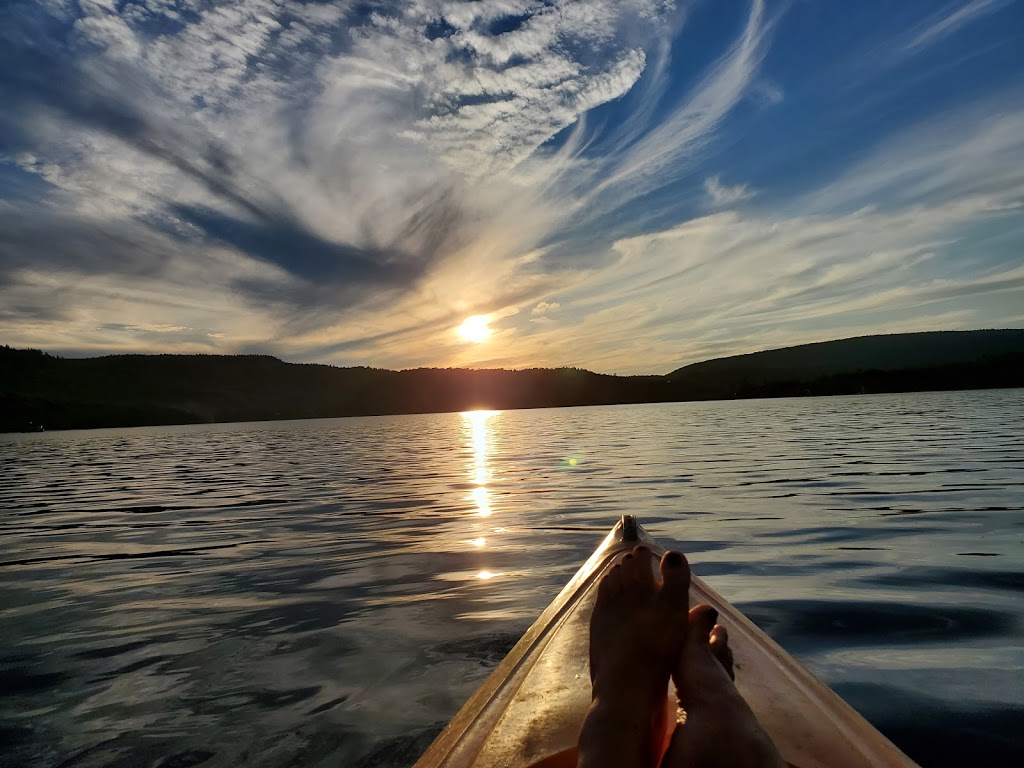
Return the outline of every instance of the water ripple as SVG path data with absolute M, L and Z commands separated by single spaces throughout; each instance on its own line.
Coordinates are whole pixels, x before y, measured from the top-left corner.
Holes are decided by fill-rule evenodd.
M 1024 683 L 1024 503 L 1024 397 L 1009 391 L 655 405 L 0 435 L 0 676 L 0 762 L 40 766 L 188 766 L 409 765 L 577 568 L 619 514 L 635 512 L 656 535 L 687 550 L 694 568 L 926 766 L 961 765 L 969 742 L 969 763 L 1019 764 L 1019 702 Z

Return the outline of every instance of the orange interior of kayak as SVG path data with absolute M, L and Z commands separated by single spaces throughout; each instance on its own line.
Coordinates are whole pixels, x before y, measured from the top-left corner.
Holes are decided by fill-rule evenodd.
M 559 768 L 577 765 L 576 743 L 582 719 L 590 704 L 589 651 L 589 622 L 600 577 L 618 554 L 642 542 L 660 556 L 663 551 L 629 515 L 611 531 L 596 551 L 461 709 L 417 763 L 417 768 L 476 766 L 483 768 Z M 908 768 L 916 765 L 842 700 L 699 578 L 691 579 L 690 604 L 708 603 L 719 611 L 719 622 L 727 627 L 735 659 L 737 687 L 788 763 L 796 768 Z M 673 711 L 669 723 L 674 724 L 675 705 L 672 690 L 666 690 L 666 706 Z

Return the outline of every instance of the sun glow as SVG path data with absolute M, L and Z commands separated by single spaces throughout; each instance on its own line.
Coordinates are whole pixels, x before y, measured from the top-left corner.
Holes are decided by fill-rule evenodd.
M 459 336 L 465 341 L 474 343 L 478 343 L 482 342 L 492 335 L 492 330 L 488 327 L 489 320 L 489 316 L 485 315 L 476 315 L 466 318 L 457 329 Z

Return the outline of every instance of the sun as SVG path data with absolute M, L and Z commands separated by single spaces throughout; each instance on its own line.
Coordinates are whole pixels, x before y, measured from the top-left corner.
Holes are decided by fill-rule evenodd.
M 492 335 L 492 330 L 488 327 L 489 317 L 485 315 L 475 315 L 467 318 L 464 321 L 457 329 L 458 334 L 464 341 L 476 343 L 482 342 Z

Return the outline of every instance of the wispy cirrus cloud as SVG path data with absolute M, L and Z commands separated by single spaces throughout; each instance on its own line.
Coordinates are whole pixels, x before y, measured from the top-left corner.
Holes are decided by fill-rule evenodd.
M 623 205 L 629 200 L 646 195 L 671 183 L 690 171 L 698 154 L 711 141 L 716 129 L 743 97 L 754 82 L 760 65 L 767 51 L 772 25 L 766 18 L 763 0 L 753 0 L 742 32 L 727 52 L 711 64 L 696 84 L 667 116 L 623 152 L 613 157 L 607 177 L 598 184 L 588 199 L 593 216 L 602 215 Z
M 718 207 L 732 204 L 751 197 L 755 193 L 744 184 L 729 186 L 722 183 L 718 175 L 704 179 L 704 187 L 712 206 Z
M 382 365 L 571 363 L 619 371 L 672 367 L 687 355 L 742 347 L 771 325 L 774 337 L 799 340 L 830 327 L 860 327 L 875 296 L 891 302 L 893 328 L 945 321 L 968 324 L 975 310 L 933 291 L 1010 292 L 1004 245 L 1019 198 L 1023 124 L 1010 95 L 949 105 L 903 129 L 876 133 L 855 146 L 837 147 L 845 162 L 823 180 L 778 183 L 761 142 L 785 139 L 789 125 L 823 119 L 828 99 L 812 102 L 772 52 L 779 25 L 803 8 L 751 0 L 730 5 L 646 0 L 486 0 L 476 3 L 249 0 L 214 5 L 197 1 L 15 0 L 0 9 L 0 190 L 0 329 L 7 342 L 68 350 L 271 351 L 291 359 Z M 909 36 L 908 51 L 937 46 L 970 21 L 1004 6 L 993 0 L 968 3 L 922 19 Z M 468 314 L 490 314 L 498 332 L 490 346 L 465 347 L 451 330 Z M 985 229 L 990 257 L 972 278 L 959 265 L 970 227 Z
M 1024 201 L 1024 170 L 1018 161 L 1024 154 L 1024 111 L 1015 108 L 1024 91 L 1015 87 L 989 98 L 965 105 L 954 111 L 922 122 L 886 138 L 850 164 L 836 179 L 804 196 L 797 204 L 813 211 L 847 209 L 869 205 L 908 205 L 916 203 L 939 203 L 969 196 L 984 196 L 992 200 L 994 205 L 1015 207 Z
M 945 122 L 927 121 L 907 128 L 832 180 L 797 200 L 742 212 L 733 210 L 694 217 L 675 227 L 620 240 L 613 244 L 614 258 L 602 269 L 576 275 L 574 284 L 560 288 L 561 303 L 578 313 L 579 324 L 570 340 L 559 327 L 534 327 L 514 351 L 525 359 L 531 349 L 543 349 L 547 362 L 598 360 L 602 370 L 630 373 L 671 370 L 683 361 L 886 330 L 892 332 L 992 326 L 979 308 L 1001 308 L 1009 319 L 1024 296 L 1024 270 L 1013 244 L 1024 241 L 1024 172 L 1011 159 L 1024 156 L 1024 130 L 1018 130 L 1021 110 L 998 112 L 996 106 L 1017 103 L 1011 94 L 1004 93 L 948 115 Z M 995 260 L 975 247 L 980 229 L 1005 246 L 1005 255 Z M 629 346 L 610 346 L 599 341 L 613 334 L 632 339 Z M 864 206 L 870 200 L 885 201 L 886 205 Z
M 15 105 L 0 128 L 3 151 L 17 167 L 46 181 L 48 193 L 34 204 L 31 219 L 6 235 L 0 269 L 24 281 L 27 254 L 44 250 L 58 255 L 52 267 L 123 281 L 133 274 L 165 270 L 171 261 L 203 260 L 203 244 L 213 243 L 271 267 L 268 275 L 223 272 L 204 281 L 279 319 L 298 345 L 306 333 L 321 336 L 340 323 L 358 326 L 381 305 L 399 305 L 414 316 L 442 317 L 541 291 L 546 278 L 529 270 L 530 255 L 581 203 L 564 179 L 586 173 L 578 155 L 588 140 L 581 130 L 554 151 L 540 148 L 595 107 L 626 94 L 644 72 L 649 46 L 664 60 L 666 20 L 675 12 L 671 2 L 581 2 L 383 3 L 371 10 L 343 2 L 327 6 L 290 1 L 250 0 L 227 6 L 149 1 L 124 7 L 87 0 L 49 4 L 49 15 L 30 12 L 30 3 L 16 3 L 6 12 L 4 100 Z
M 1013 0 L 968 0 L 968 2 L 958 2 L 947 6 L 921 23 L 918 27 L 911 32 L 911 36 L 902 49 L 904 53 L 914 53 L 924 48 L 937 43 L 983 15 L 992 13 L 1010 4 Z

